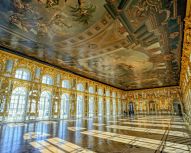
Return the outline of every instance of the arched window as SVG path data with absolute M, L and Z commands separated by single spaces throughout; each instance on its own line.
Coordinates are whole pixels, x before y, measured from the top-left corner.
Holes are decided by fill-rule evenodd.
M 102 89 L 98 89 L 98 95 L 103 95 L 103 90 Z
M 69 94 L 66 93 L 62 95 L 61 100 L 60 114 L 60 118 L 63 119 L 65 119 L 69 117 L 69 109 L 70 111 L 69 104 Z
M 7 60 L 6 63 L 6 68 L 5 66 L 6 72 L 12 72 L 13 67 L 14 63 L 14 61 L 12 60 Z
M 27 69 L 26 69 L 20 68 L 22 69 L 17 69 L 15 74 L 15 78 L 21 79 L 24 80 L 30 80 L 30 71 Z
M 116 98 L 114 97 L 116 97 L 116 93 L 114 92 L 112 92 L 112 97 Z
M 39 107 L 39 114 L 38 118 L 41 119 L 49 119 L 49 118 L 51 114 L 51 93 L 47 91 L 43 91 L 41 94 L 40 98 Z
M 89 98 L 89 117 L 93 117 L 94 113 L 94 98 L 95 97 L 91 96 Z
M 53 81 L 52 77 L 51 77 L 48 75 L 44 75 L 42 78 L 42 83 L 49 85 L 53 85 Z
M 77 106 L 76 112 L 76 116 L 77 118 L 81 118 L 83 115 L 83 103 L 84 99 L 82 95 L 78 95 L 77 98 L 77 103 L 76 108 Z
M 106 96 L 110 96 L 110 91 L 108 89 L 106 92 Z
M 67 89 L 71 88 L 71 85 L 69 80 L 63 80 L 62 82 L 62 86 L 63 88 L 67 88 Z
M 93 95 L 94 91 L 94 88 L 90 86 L 89 89 L 89 93 L 92 93 Z
M 108 98 L 106 98 L 106 115 L 110 115 L 110 99 Z
M 122 109 L 121 104 L 122 106 L 121 101 L 121 96 L 118 92 L 117 96 L 118 100 L 117 98 L 118 102 L 118 115 L 121 115 L 122 111 Z
M 4 112 L 5 103 L 6 101 L 4 97 L 1 99 L 0 100 L 0 113 Z
M 77 90 L 80 91 L 84 91 L 84 88 L 82 83 L 78 83 L 80 84 L 77 84 Z
M 112 98 L 113 108 L 112 106 L 113 110 L 113 115 L 116 115 L 116 93 L 114 91 L 112 94 Z
M 107 95 L 106 100 L 106 114 L 109 115 L 110 115 L 110 96 L 109 98 L 110 94 L 110 91 L 108 89 L 106 92 L 106 97 Z
M 102 114 L 103 108 L 103 96 L 102 98 L 103 94 L 103 90 L 102 89 L 98 89 L 98 96 L 99 94 L 98 103 L 98 115 L 101 116 L 102 116 L 103 112 Z
M 89 98 L 89 117 L 93 117 L 94 113 L 94 96 L 90 95 Z M 93 94 L 94 92 L 94 88 L 91 86 L 90 85 L 88 92 L 89 90 L 89 93 Z
M 15 89 L 14 89 L 12 93 L 10 102 L 8 110 L 8 115 L 7 120 L 10 121 L 24 121 L 26 113 L 26 107 L 27 109 L 26 104 L 28 95 L 27 90 L 23 87 L 19 87 Z

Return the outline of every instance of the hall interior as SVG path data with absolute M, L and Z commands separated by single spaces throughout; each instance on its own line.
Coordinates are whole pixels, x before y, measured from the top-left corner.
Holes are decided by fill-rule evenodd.
M 0 7 L 0 153 L 36 153 L 40 152 L 47 153 L 125 153 L 191 153 L 191 37 L 191 0 L 1 0 Z

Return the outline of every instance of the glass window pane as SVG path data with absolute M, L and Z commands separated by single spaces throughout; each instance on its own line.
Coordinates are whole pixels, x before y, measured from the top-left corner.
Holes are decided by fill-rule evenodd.
M 46 75 L 42 77 L 42 83 L 49 85 L 53 85 L 53 80 L 50 76 Z
M 15 74 L 15 78 L 21 79 L 24 80 L 30 80 L 30 74 L 29 70 L 25 69 L 17 69 Z
M 19 88 L 14 89 L 12 93 L 10 102 L 8 110 L 8 115 L 7 120 L 10 121 L 23 121 L 25 116 L 26 109 L 27 93 L 26 89 L 22 87 L 17 87 Z
M 41 95 L 39 105 L 39 114 L 38 118 L 41 119 L 49 119 L 50 115 L 51 107 L 51 94 L 49 92 L 45 91 L 41 93 Z

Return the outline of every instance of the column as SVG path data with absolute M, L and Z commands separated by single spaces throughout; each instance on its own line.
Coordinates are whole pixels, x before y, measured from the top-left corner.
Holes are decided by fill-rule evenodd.
M 76 79 L 73 79 L 72 82 L 72 92 L 70 96 L 70 118 L 76 118 L 76 105 L 77 99 L 76 84 Z
M 95 88 L 94 99 L 94 110 L 95 114 L 94 112 L 96 118 L 98 115 L 98 89 L 96 84 Z
M 117 94 L 115 100 L 116 98 L 116 105 L 115 103 L 116 107 L 116 116 L 118 116 L 118 97 L 117 99 L 118 95 Z
M 84 117 L 89 117 L 89 83 L 86 83 L 85 88 L 84 102 L 84 107 L 83 105 L 84 109 L 83 107 L 84 114 Z
M 113 102 L 112 95 L 112 91 L 110 89 L 110 98 L 109 96 L 110 102 L 110 116 L 113 116 Z

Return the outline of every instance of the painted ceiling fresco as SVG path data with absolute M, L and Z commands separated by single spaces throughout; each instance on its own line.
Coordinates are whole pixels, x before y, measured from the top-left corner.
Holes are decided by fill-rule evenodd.
M 183 23 L 186 0 L 90 0 L 1 0 L 0 7 L 0 46 L 6 48 L 19 52 L 26 55 L 81 75 L 125 90 L 129 90 L 147 88 L 177 85 L 179 81 L 180 63 L 183 30 Z

